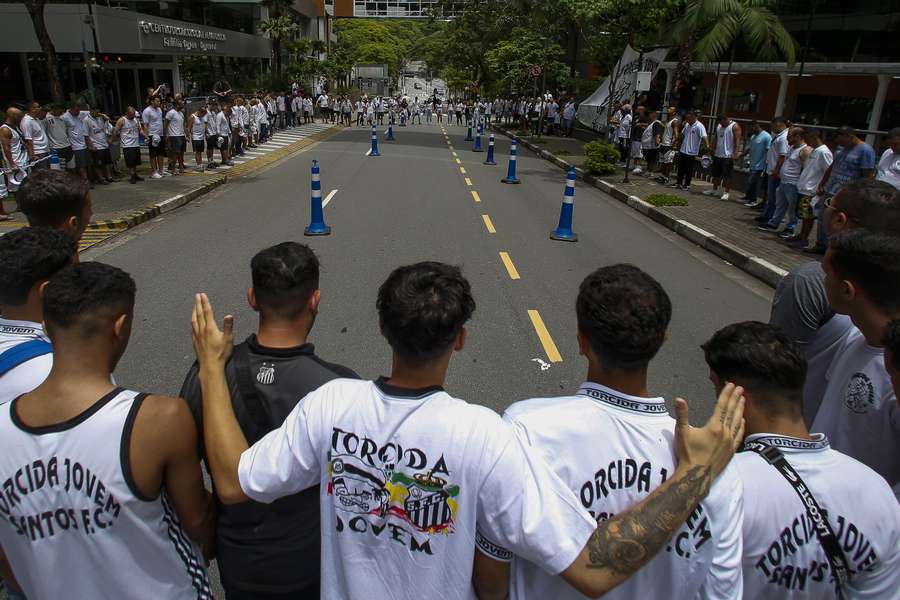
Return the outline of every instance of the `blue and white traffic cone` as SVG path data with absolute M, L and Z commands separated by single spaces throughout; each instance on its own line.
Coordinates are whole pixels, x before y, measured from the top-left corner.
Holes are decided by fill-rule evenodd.
M 395 139 L 393 133 L 392 124 L 389 124 L 387 131 L 386 141 L 395 141 Z
M 477 132 L 475 140 L 475 144 L 473 148 L 473 152 L 483 152 L 482 143 L 483 127 L 483 123 L 479 121 L 477 129 Z
M 406 115 L 405 110 L 401 110 L 400 115 L 400 127 L 406 127 Z
M 61 166 L 60 162 L 59 157 L 55 149 L 51 149 L 49 161 L 49 165 L 50 169 L 57 170 L 61 170 Z
M 471 120 L 467 120 L 467 133 L 466 137 L 464 141 L 473 141 L 473 131 L 472 124 Z
M 575 183 L 577 175 L 574 167 L 570 167 L 567 177 L 566 186 L 562 203 L 558 227 L 550 233 L 550 238 L 554 240 L 575 242 L 578 238 L 572 229 L 575 189 Z
M 488 146 L 487 157 L 483 164 L 493 166 L 497 164 L 494 159 L 495 138 L 493 133 L 490 133 L 489 138 Z
M 517 139 L 512 137 L 510 152 L 507 177 L 501 180 L 501 182 L 509 184 L 518 184 L 522 182 L 516 176 L 517 145 Z
M 380 156 L 378 149 L 378 139 L 376 126 L 373 123 L 371 130 L 371 145 L 370 156 Z
M 327 226 L 324 221 L 324 217 L 320 176 L 320 169 L 317 160 L 313 160 L 311 174 L 311 221 L 309 226 L 305 228 L 304 235 L 309 236 L 331 235 L 331 227 Z

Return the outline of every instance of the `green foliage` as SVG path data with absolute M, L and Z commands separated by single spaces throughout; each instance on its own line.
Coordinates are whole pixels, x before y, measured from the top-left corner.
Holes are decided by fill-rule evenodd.
M 416 20 L 368 19 L 342 19 L 334 21 L 338 40 L 334 50 L 342 55 L 350 65 L 362 63 L 388 64 L 390 75 L 396 77 L 409 61 L 419 59 L 428 61 L 432 68 L 438 68 L 438 58 L 442 50 L 442 42 L 441 33 L 445 24 Z
M 689 204 L 688 199 L 672 194 L 651 194 L 644 200 L 647 202 L 657 207 L 676 206 L 688 206 Z
M 568 67 L 561 61 L 564 55 L 563 47 L 546 36 L 522 27 L 516 27 L 512 31 L 509 39 L 502 40 L 485 54 L 486 65 L 494 72 L 493 83 L 495 92 L 504 94 L 525 92 L 531 93 L 532 79 L 529 72 L 530 65 L 542 65 L 546 72 L 547 86 L 557 90 L 568 77 Z
M 601 140 L 595 140 L 582 146 L 587 157 L 583 166 L 592 174 L 597 175 L 608 175 L 614 173 L 616 169 L 615 164 L 619 157 L 618 149 L 614 146 Z

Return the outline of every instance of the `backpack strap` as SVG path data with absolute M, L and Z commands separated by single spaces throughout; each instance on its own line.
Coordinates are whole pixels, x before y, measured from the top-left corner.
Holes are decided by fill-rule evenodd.
M 52 353 L 52 347 L 49 342 L 41 339 L 36 339 L 18 344 L 8 349 L 0 354 L 0 377 L 17 367 L 31 359 Z

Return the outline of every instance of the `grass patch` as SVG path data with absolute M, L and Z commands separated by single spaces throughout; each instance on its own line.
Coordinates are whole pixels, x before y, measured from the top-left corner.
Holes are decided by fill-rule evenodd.
M 672 194 L 651 194 L 644 200 L 647 202 L 657 207 L 676 206 L 688 206 L 689 204 L 688 199 Z

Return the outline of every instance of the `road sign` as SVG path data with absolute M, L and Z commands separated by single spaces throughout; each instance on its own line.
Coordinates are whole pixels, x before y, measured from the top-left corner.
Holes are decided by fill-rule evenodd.
M 531 77 L 539 77 L 542 73 L 542 67 L 539 65 L 532 65 L 529 69 L 529 73 Z

